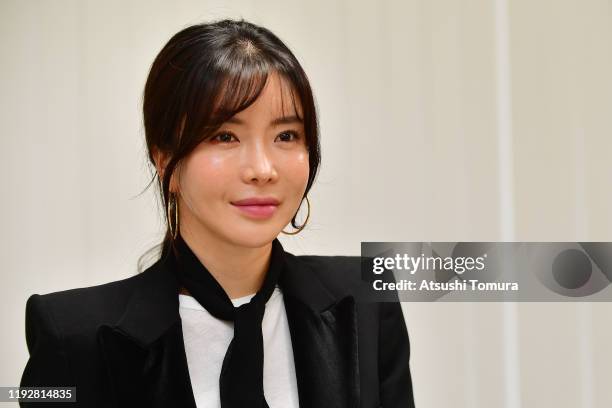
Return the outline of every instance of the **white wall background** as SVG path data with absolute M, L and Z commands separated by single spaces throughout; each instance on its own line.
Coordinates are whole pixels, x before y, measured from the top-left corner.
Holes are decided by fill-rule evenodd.
M 323 163 L 320 175 L 311 195 L 312 211 L 308 229 L 294 238 L 281 237 L 286 249 L 294 253 L 359 255 L 360 241 L 499 241 L 612 241 L 612 165 L 609 158 L 612 145 L 612 2 L 608 0 L 560 0 L 254 1 L 0 1 L 0 172 L 3 182 L 0 216 L 2 323 L 0 385 L 17 386 L 27 355 L 24 334 L 25 299 L 32 294 L 103 283 L 135 274 L 137 257 L 161 240 L 162 219 L 155 204 L 154 187 L 138 197 L 149 181 L 141 120 L 141 95 L 150 63 L 171 35 L 190 24 L 225 17 L 243 17 L 268 27 L 286 41 L 304 65 L 314 87 L 321 119 Z M 403 303 L 412 345 L 412 366 L 417 407 L 563 407 L 600 408 L 612 406 L 611 376 L 612 354 L 611 304 Z

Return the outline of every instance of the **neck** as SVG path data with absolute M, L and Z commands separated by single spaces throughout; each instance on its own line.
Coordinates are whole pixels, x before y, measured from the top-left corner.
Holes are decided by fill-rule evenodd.
M 180 232 L 182 237 L 195 255 L 222 287 L 230 299 L 234 299 L 256 293 L 261 287 L 269 266 L 272 244 L 269 243 L 262 247 L 253 248 L 240 246 L 217 239 L 213 239 L 205 234 L 194 234 L 188 230 Z M 187 290 L 183 288 L 180 293 L 189 294 Z

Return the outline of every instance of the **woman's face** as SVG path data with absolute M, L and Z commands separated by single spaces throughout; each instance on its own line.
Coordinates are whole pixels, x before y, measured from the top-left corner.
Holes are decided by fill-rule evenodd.
M 309 155 L 306 147 L 303 123 L 295 116 L 294 107 L 288 86 L 281 86 L 280 77 L 274 74 L 269 76 L 263 91 L 253 104 L 221 126 L 213 136 L 205 140 L 184 160 L 179 172 L 179 230 L 197 239 L 210 240 L 221 240 L 234 245 L 249 247 L 259 247 L 271 242 L 290 221 L 300 205 L 309 177 Z M 244 203 L 250 199 L 272 199 L 275 203 Z M 296 108 L 301 115 L 301 107 L 296 99 Z

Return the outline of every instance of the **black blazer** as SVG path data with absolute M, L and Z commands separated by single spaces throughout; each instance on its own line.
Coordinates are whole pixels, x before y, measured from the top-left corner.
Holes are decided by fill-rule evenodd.
M 26 306 L 26 339 L 30 356 L 22 376 L 20 386 L 76 386 L 76 403 L 64 403 L 68 407 L 195 407 L 184 347 L 178 299 L 179 285 L 166 263 L 160 260 L 143 272 L 129 278 L 97 286 L 67 290 L 43 295 L 34 294 L 28 298 Z M 300 408 L 335 408 L 414 407 L 409 360 L 410 349 L 407 331 L 400 304 L 396 302 L 362 302 L 357 294 L 361 280 L 359 256 L 295 256 L 285 251 L 286 266 L 280 282 L 289 324 L 296 371 Z M 21 402 L 21 406 L 40 407 L 47 404 Z

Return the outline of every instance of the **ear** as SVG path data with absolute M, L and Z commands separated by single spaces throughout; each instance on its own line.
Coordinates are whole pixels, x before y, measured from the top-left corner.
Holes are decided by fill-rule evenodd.
M 164 152 L 156 148 L 152 148 L 152 154 L 155 164 L 156 169 L 161 181 L 163 179 L 167 163 L 169 162 L 170 156 Z M 170 183 L 170 191 L 175 192 L 177 191 L 175 183 L 175 174 L 173 174 Z
M 167 155 L 166 155 L 160 150 L 155 147 L 153 147 L 151 153 L 156 169 L 160 179 L 164 178 L 163 177 L 164 172 L 168 159 Z

